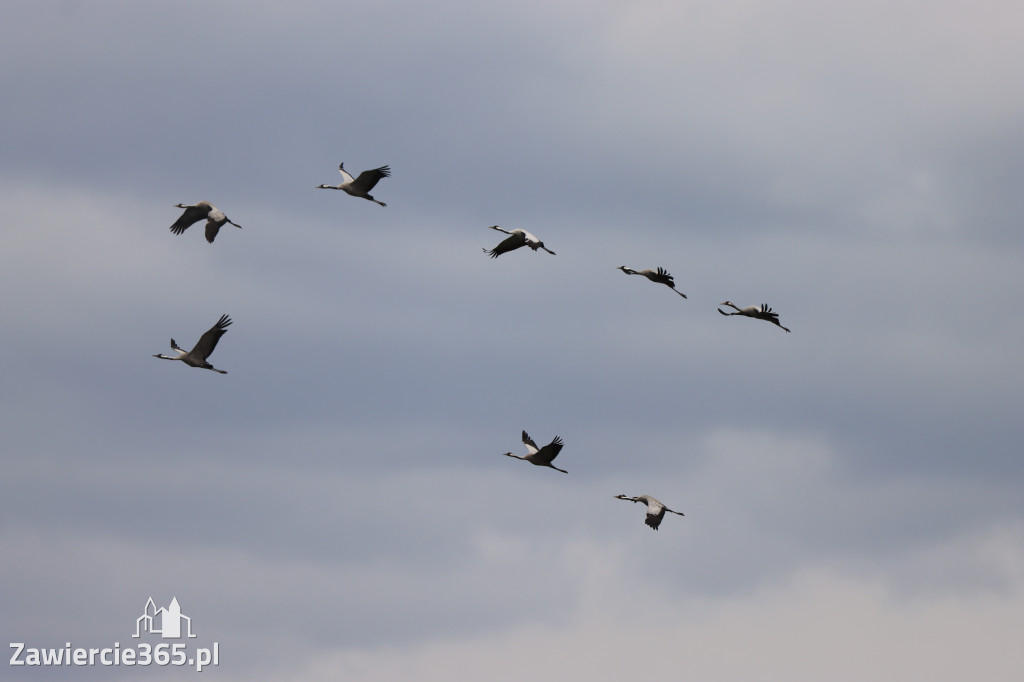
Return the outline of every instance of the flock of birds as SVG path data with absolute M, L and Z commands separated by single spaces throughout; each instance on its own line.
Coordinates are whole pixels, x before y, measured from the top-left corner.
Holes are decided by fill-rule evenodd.
M 205 332 L 191 350 L 180 348 L 172 337 L 170 344 L 175 356 L 155 354 L 156 358 L 181 361 L 189 366 L 207 369 L 223 374 L 228 372 L 213 367 L 207 360 L 232 321 L 227 314 L 221 316 L 215 325 Z M 220 210 L 207 201 L 201 201 L 195 204 L 175 204 L 185 211 L 170 228 L 172 234 L 181 235 L 193 224 L 206 218 L 205 237 L 212 244 L 223 224 L 230 224 L 242 229 L 241 225 L 232 221 Z M 352 196 L 363 198 L 384 207 L 385 203 L 376 199 L 369 193 L 382 178 L 390 177 L 389 165 L 362 172 L 355 178 L 345 170 L 342 162 L 338 168 L 344 181 L 337 185 L 320 184 L 315 188 L 341 190 Z M 534 465 L 547 467 L 568 474 L 566 470 L 556 467 L 553 463 L 565 444 L 557 435 L 550 443 L 539 448 L 524 429 L 522 439 L 528 454 L 520 456 L 508 451 L 504 455 L 526 461 Z M 492 249 L 483 249 L 492 259 L 527 245 L 532 251 L 542 250 L 552 255 L 557 255 L 530 232 L 522 229 L 506 230 L 493 224 L 490 228 L 509 235 Z M 650 495 L 631 497 L 620 494 L 615 499 L 646 504 L 646 524 L 656 531 L 667 512 L 683 516 L 682 512 L 672 510 Z M 780 323 L 778 315 L 766 304 L 739 307 L 727 300 L 718 305 L 731 307 L 735 312 L 717 311 L 724 316 L 741 316 L 768 321 L 786 331 L 791 331 Z M 642 276 L 653 282 L 667 286 L 684 299 L 686 294 L 676 289 L 673 276 L 663 268 L 637 270 L 624 266 L 618 266 L 625 274 Z

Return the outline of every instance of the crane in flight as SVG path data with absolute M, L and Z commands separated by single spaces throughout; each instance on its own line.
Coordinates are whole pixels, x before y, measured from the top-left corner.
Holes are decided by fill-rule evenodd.
M 618 268 L 628 275 L 640 275 L 645 277 L 650 281 L 666 285 L 682 297 L 687 298 L 686 294 L 675 289 L 674 280 L 673 276 L 661 267 L 657 267 L 656 270 L 646 269 L 637 271 L 626 266 L 619 266 Z
M 561 450 L 564 444 L 560 437 L 556 436 L 550 443 L 538 449 L 535 443 L 524 430 L 522 433 L 522 442 L 527 446 L 528 454 L 524 456 L 520 456 L 510 452 L 503 453 L 504 455 L 527 461 L 535 465 L 542 466 L 546 466 L 564 473 L 568 473 L 567 471 L 554 466 L 552 462 L 557 456 Z
M 170 342 L 172 350 L 178 352 L 177 356 L 168 356 L 156 353 L 153 357 L 170 360 L 179 360 L 192 367 L 205 368 L 223 374 L 228 372 L 214 367 L 207 362 L 207 358 L 212 354 L 220 338 L 224 335 L 228 326 L 233 323 L 227 314 L 221 316 L 217 323 L 202 335 L 199 340 L 191 350 L 187 351 L 177 345 L 173 337 Z
M 341 190 L 352 196 L 364 198 L 386 208 L 386 204 L 373 198 L 368 192 L 374 188 L 381 178 L 390 177 L 390 169 L 387 164 L 378 168 L 361 172 L 357 178 L 353 178 L 345 169 L 342 161 L 339 165 L 338 169 L 342 176 L 344 181 L 337 185 L 320 184 L 316 188 Z
M 659 526 L 663 519 L 666 512 L 684 516 L 683 513 L 674 511 L 669 509 L 658 500 L 649 495 L 641 495 L 637 497 L 630 497 L 620 494 L 614 498 L 628 501 L 644 503 L 647 507 L 645 523 L 654 530 L 658 530 Z
M 221 211 L 207 201 L 201 201 L 192 205 L 188 205 L 180 203 L 175 206 L 186 210 L 170 228 L 171 232 L 177 235 L 183 234 L 186 229 L 195 223 L 205 218 L 207 221 L 205 231 L 206 240 L 212 244 L 222 224 L 229 223 L 241 229 L 242 226 L 232 221 Z
M 552 251 L 545 247 L 543 242 L 527 231 L 517 228 L 510 231 L 495 225 L 489 227 L 490 228 L 504 233 L 510 235 L 491 250 L 484 249 L 482 250 L 493 258 L 496 258 L 502 254 L 519 248 L 523 246 L 528 246 L 534 251 L 541 249 L 553 255 L 557 255 Z
M 765 302 L 759 306 L 753 305 L 741 309 L 730 301 L 726 301 L 718 305 L 730 306 L 737 312 L 726 312 L 719 308 L 718 312 L 725 316 L 730 316 L 739 315 L 767 321 L 771 322 L 785 331 L 790 333 L 790 330 L 780 324 L 778 315 Z

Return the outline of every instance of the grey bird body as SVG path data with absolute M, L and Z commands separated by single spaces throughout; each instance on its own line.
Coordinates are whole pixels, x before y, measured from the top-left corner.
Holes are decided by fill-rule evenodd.
M 207 358 L 211 355 L 221 337 L 226 331 L 228 326 L 233 323 L 227 314 L 221 316 L 217 323 L 210 329 L 204 333 L 192 349 L 187 351 L 177 345 L 172 337 L 171 342 L 171 348 L 179 354 L 173 357 L 160 354 L 153 355 L 153 357 L 170 360 L 179 360 L 192 367 L 208 369 L 223 374 L 228 374 L 223 370 L 217 369 L 207 362 Z
M 545 246 L 544 243 L 528 232 L 519 228 L 511 230 L 506 230 L 496 225 L 494 225 L 489 228 L 511 235 L 490 250 L 484 249 L 482 250 L 493 258 L 496 258 L 502 254 L 512 251 L 524 246 L 528 246 L 535 251 L 541 249 L 553 255 L 557 255 Z
M 654 497 L 647 495 L 642 495 L 635 497 L 629 497 L 620 494 L 614 498 L 633 502 L 639 502 L 645 504 L 647 508 L 645 523 L 654 530 L 658 530 L 659 526 L 663 519 L 666 512 L 684 516 L 683 513 L 674 511 L 668 508 Z
M 788 333 L 791 330 L 781 325 L 778 314 L 773 311 L 767 304 L 761 304 L 761 306 L 748 306 L 744 308 L 739 308 L 730 301 L 725 301 L 719 305 L 731 306 L 736 312 L 725 312 L 719 308 L 718 312 L 725 316 L 730 316 L 739 315 L 767 321 L 772 323 L 779 327 Z
M 524 456 L 520 456 L 510 452 L 503 453 L 504 455 L 527 461 L 535 465 L 549 467 L 563 473 L 568 473 L 567 471 L 554 466 L 552 462 L 557 456 L 561 450 L 564 444 L 560 437 L 556 436 L 550 443 L 539 449 L 535 443 L 524 430 L 522 433 L 522 441 L 527 448 L 528 454 Z
M 207 220 L 205 232 L 206 240 L 212 244 L 222 224 L 229 223 L 239 228 L 243 227 L 232 221 L 221 211 L 207 201 L 201 201 L 191 205 L 176 203 L 176 207 L 186 209 L 180 217 L 170 228 L 171 232 L 178 235 L 183 234 L 186 229 L 195 223 L 203 219 Z
M 646 269 L 637 271 L 626 266 L 619 266 L 618 268 L 628 275 L 639 275 L 644 277 L 653 282 L 666 285 L 683 298 L 688 298 L 685 294 L 675 289 L 674 278 L 668 271 L 661 267 L 657 267 L 656 270 Z
M 343 177 L 343 182 L 337 185 L 320 184 L 317 188 L 341 190 L 352 196 L 364 198 L 386 208 L 386 204 L 373 198 L 368 192 L 374 188 L 381 178 L 390 177 L 390 166 L 385 165 L 375 169 L 363 171 L 357 178 L 353 178 L 344 168 L 342 161 L 337 168 Z

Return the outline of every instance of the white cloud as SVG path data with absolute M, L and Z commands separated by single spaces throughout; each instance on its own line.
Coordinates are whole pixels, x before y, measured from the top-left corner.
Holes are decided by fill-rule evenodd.
M 1016 644 L 1016 634 L 1024 624 L 1024 576 L 1018 571 L 1012 592 L 908 601 L 893 597 L 883 585 L 824 571 L 805 571 L 788 583 L 737 599 L 707 603 L 659 599 L 656 593 L 637 600 L 637 609 L 618 604 L 611 612 L 590 613 L 563 626 L 529 626 L 481 636 L 439 640 L 411 648 L 353 648 L 322 656 L 297 670 L 274 671 L 286 679 L 306 682 L 342 678 L 354 680 L 546 680 L 567 679 L 610 680 L 678 675 L 688 679 L 724 682 L 757 679 L 797 681 L 886 679 L 956 681 L 975 676 L 990 680 L 1015 680 L 1024 659 Z M 1021 556 L 1019 537 L 1015 544 L 1001 548 Z

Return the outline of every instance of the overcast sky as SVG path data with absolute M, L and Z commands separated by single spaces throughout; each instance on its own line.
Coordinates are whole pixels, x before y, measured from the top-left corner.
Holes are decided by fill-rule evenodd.
M 219 646 L 220 664 L 202 675 L 235 682 L 621 680 L 626 674 L 707 682 L 1017 681 L 1024 664 L 1023 318 L 1007 308 L 1024 290 L 1024 88 L 1024 5 L 1009 0 L 513 2 L 7 2 L 0 5 L 0 205 L 0 330 L 4 351 L 0 414 L 0 639 L 40 648 L 138 646 L 131 636 L 148 597 L 164 607 L 176 596 L 197 635 L 189 648 Z M 195 673 L 182 669 L 5 667 L 10 679 L 179 679 Z M 173 338 L 187 348 L 225 312 L 235 320 L 210 359 L 227 376 L 154 359 Z M 168 232 L 183 204 L 209 199 L 244 229 L 225 226 L 212 246 L 197 225 L 178 237 Z M 391 165 L 373 193 L 386 207 L 314 186 L 339 182 L 338 161 L 352 171 Z M 500 455 L 523 452 L 522 429 L 543 444 L 560 435 L 563 474 Z M 490 225 L 531 230 L 557 255 L 521 249 L 492 260 L 481 252 L 501 241 Z M 727 298 L 741 306 L 768 302 L 791 330 L 714 311 Z M 612 496 L 650 494 L 682 513 L 650 531 L 641 508 Z M 614 268 L 665 267 L 688 298 Z

